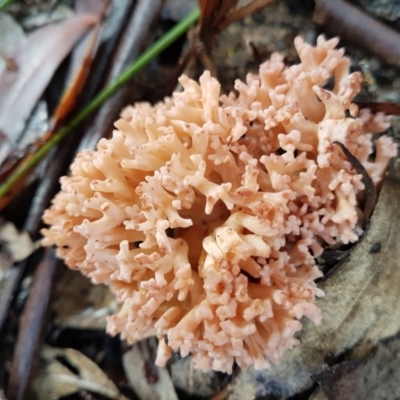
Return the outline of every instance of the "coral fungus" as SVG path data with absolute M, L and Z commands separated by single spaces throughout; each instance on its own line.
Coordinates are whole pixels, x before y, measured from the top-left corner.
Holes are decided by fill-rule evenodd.
M 318 325 L 322 318 L 314 297 L 324 295 L 313 281 L 322 275 L 315 262 L 326 244 L 355 242 L 360 234 L 363 216 L 357 201 L 363 189 L 362 177 L 334 142 L 339 141 L 362 163 L 376 184 L 381 180 L 389 159 L 396 154 L 396 146 L 385 136 L 371 143 L 371 134 L 388 128 L 388 118 L 382 115 L 360 114 L 351 99 L 357 94 L 362 79 L 359 72 L 349 73 L 349 59 L 336 49 L 337 39 L 327 40 L 320 36 L 314 48 L 297 37 L 295 44 L 301 63 L 286 68 L 281 55 L 275 54 L 260 67 L 258 75 L 248 74 L 246 82 L 236 81 L 236 93 L 221 97 L 219 83 L 205 71 L 199 84 L 185 76 L 179 78 L 184 90 L 154 106 L 142 103 L 124 109 L 111 139 L 100 141 L 96 150 L 79 153 L 71 167 L 72 175 L 61 179 L 62 189 L 44 215 L 44 221 L 52 227 L 43 230 L 45 245 L 57 245 L 59 254 L 70 268 L 79 269 L 94 282 L 108 284 L 122 304 L 120 311 L 108 319 L 108 331 L 133 342 L 152 334 L 159 337 L 157 365 L 164 365 L 174 350 L 183 356 L 192 353 L 196 368 L 231 372 L 234 361 L 242 368 L 252 365 L 257 369 L 267 368 L 270 362 L 278 362 L 284 351 L 299 342 L 293 335 L 302 328 L 300 320 L 304 315 Z M 328 91 L 325 86 L 333 76 L 334 88 Z

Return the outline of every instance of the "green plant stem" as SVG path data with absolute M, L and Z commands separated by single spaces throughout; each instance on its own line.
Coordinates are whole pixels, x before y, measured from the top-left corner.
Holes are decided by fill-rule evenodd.
M 13 0 L 4 0 L 0 2 L 0 11 L 10 4 L 11 2 L 12 4 Z
M 33 154 L 33 156 L 24 163 L 15 169 L 0 187 L 0 198 L 7 194 L 12 187 L 32 169 L 43 157 L 73 129 L 83 121 L 86 117 L 100 106 L 118 90 L 122 86 L 128 82 L 133 76 L 164 50 L 179 37 L 188 30 L 190 26 L 197 22 L 200 15 L 200 10 L 196 8 L 170 30 L 159 39 L 134 62 L 125 69 L 116 80 L 106 87 L 86 106 L 72 119 L 68 125 L 57 132 Z

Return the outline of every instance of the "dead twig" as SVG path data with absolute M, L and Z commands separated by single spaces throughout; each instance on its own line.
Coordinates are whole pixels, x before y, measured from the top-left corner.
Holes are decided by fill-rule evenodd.
M 113 60 L 113 62 L 106 84 L 114 81 L 127 65 L 133 61 L 139 54 L 144 41 L 148 35 L 153 21 L 158 14 L 162 5 L 162 0 L 152 0 L 138 3 L 128 22 Z M 129 91 L 129 87 L 125 86 L 118 91 L 113 97 L 103 104 L 96 116 L 91 127 L 85 134 L 80 145 L 80 150 L 85 149 L 94 149 L 100 139 L 110 133 L 112 130 L 113 123 L 124 104 L 124 100 L 127 92 Z
M 316 7 L 313 19 L 315 23 L 322 26 L 345 39 L 362 46 L 367 50 L 379 57 L 386 62 L 400 68 L 400 34 L 385 25 L 377 20 L 369 16 L 354 6 L 342 0 L 315 0 Z
M 37 357 L 45 323 L 53 285 L 53 280 L 58 262 L 56 261 L 53 248 L 46 249 L 45 255 L 35 274 L 33 285 L 21 320 L 20 330 L 14 354 L 9 383 L 7 395 L 7 400 L 21 400 L 25 399 L 29 389 L 31 374 L 37 362 Z

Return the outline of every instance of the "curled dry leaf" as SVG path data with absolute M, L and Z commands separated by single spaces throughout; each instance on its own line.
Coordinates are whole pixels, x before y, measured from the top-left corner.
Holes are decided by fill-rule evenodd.
M 37 399 L 56 400 L 60 398 L 77 392 L 80 390 L 86 390 L 113 399 L 117 399 L 121 400 L 126 399 L 120 393 L 118 389 L 99 367 L 99 366 L 77 350 L 73 349 L 61 349 L 45 347 L 42 352 L 42 357 L 45 364 L 39 371 L 33 384 Z
M 306 322 L 300 336 L 302 345 L 285 354 L 281 363 L 265 371 L 250 370 L 239 375 L 231 386 L 229 400 L 251 399 L 261 396 L 291 396 L 297 393 L 311 388 L 314 382 L 310 376 L 327 370 L 334 360 L 351 350 L 350 357 L 357 359 L 364 358 L 378 342 L 393 336 L 400 331 L 400 304 L 398 300 L 398 289 L 400 282 L 400 270 L 398 266 L 400 255 L 396 230 L 400 223 L 400 199 L 398 195 L 400 188 L 400 158 L 391 163 L 375 210 L 372 216 L 369 229 L 363 240 L 354 249 L 347 260 L 335 270 L 327 280 L 318 286 L 324 290 L 326 296 L 318 302 L 323 314 L 323 323 L 318 327 Z M 377 242 L 381 251 L 375 252 Z
M 71 17 L 59 24 L 53 24 L 40 29 L 31 34 L 12 55 L 19 67 L 17 71 L 4 70 L 0 76 L 0 89 L 2 93 L 0 100 L 0 131 L 7 135 L 11 142 L 15 143 L 19 134 L 38 99 L 44 90 L 59 64 L 71 50 L 74 45 L 93 24 L 99 19 L 95 16 L 89 15 Z

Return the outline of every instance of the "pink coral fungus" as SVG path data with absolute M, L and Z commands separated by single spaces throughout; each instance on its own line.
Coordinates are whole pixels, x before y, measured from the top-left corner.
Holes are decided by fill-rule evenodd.
M 323 295 L 314 282 L 321 274 L 314 260 L 327 244 L 355 242 L 361 232 L 362 212 L 357 201 L 364 188 L 361 176 L 334 142 L 339 141 L 362 163 L 376 184 L 381 180 L 389 159 L 396 154 L 396 147 L 388 137 L 382 137 L 375 141 L 376 157 L 372 159 L 371 134 L 388 128 L 388 117 L 363 113 L 357 118 L 357 108 L 352 102 L 362 80 L 359 72 L 349 74 L 349 59 L 343 56 L 343 49 L 335 50 L 338 40 L 319 37 L 315 48 L 297 37 L 295 45 L 302 63 L 285 68 L 282 55 L 275 54 L 260 67 L 258 75 L 248 74 L 246 82 L 236 81 L 236 94 L 221 96 L 219 82 L 206 71 L 198 83 L 183 75 L 179 80 L 184 90 L 154 106 L 142 103 L 124 109 L 111 139 L 100 141 L 96 151 L 82 151 L 71 166 L 72 175 L 61 179 L 62 189 L 44 215 L 44 221 L 52 227 L 43 230 L 45 245 L 57 244 L 59 255 L 69 267 L 79 269 L 94 282 L 108 284 L 122 304 L 120 311 L 108 319 L 108 331 L 134 342 L 154 333 L 159 339 L 157 365 L 164 365 L 174 350 L 183 355 L 192 354 L 196 368 L 231 372 L 234 361 L 243 369 L 252 365 L 257 369 L 268 368 L 269 361 L 278 362 L 285 350 L 299 342 L 293 335 L 302 328 L 300 320 L 304 315 L 318 325 L 322 318 L 314 297 Z M 334 90 L 323 88 L 333 76 Z

